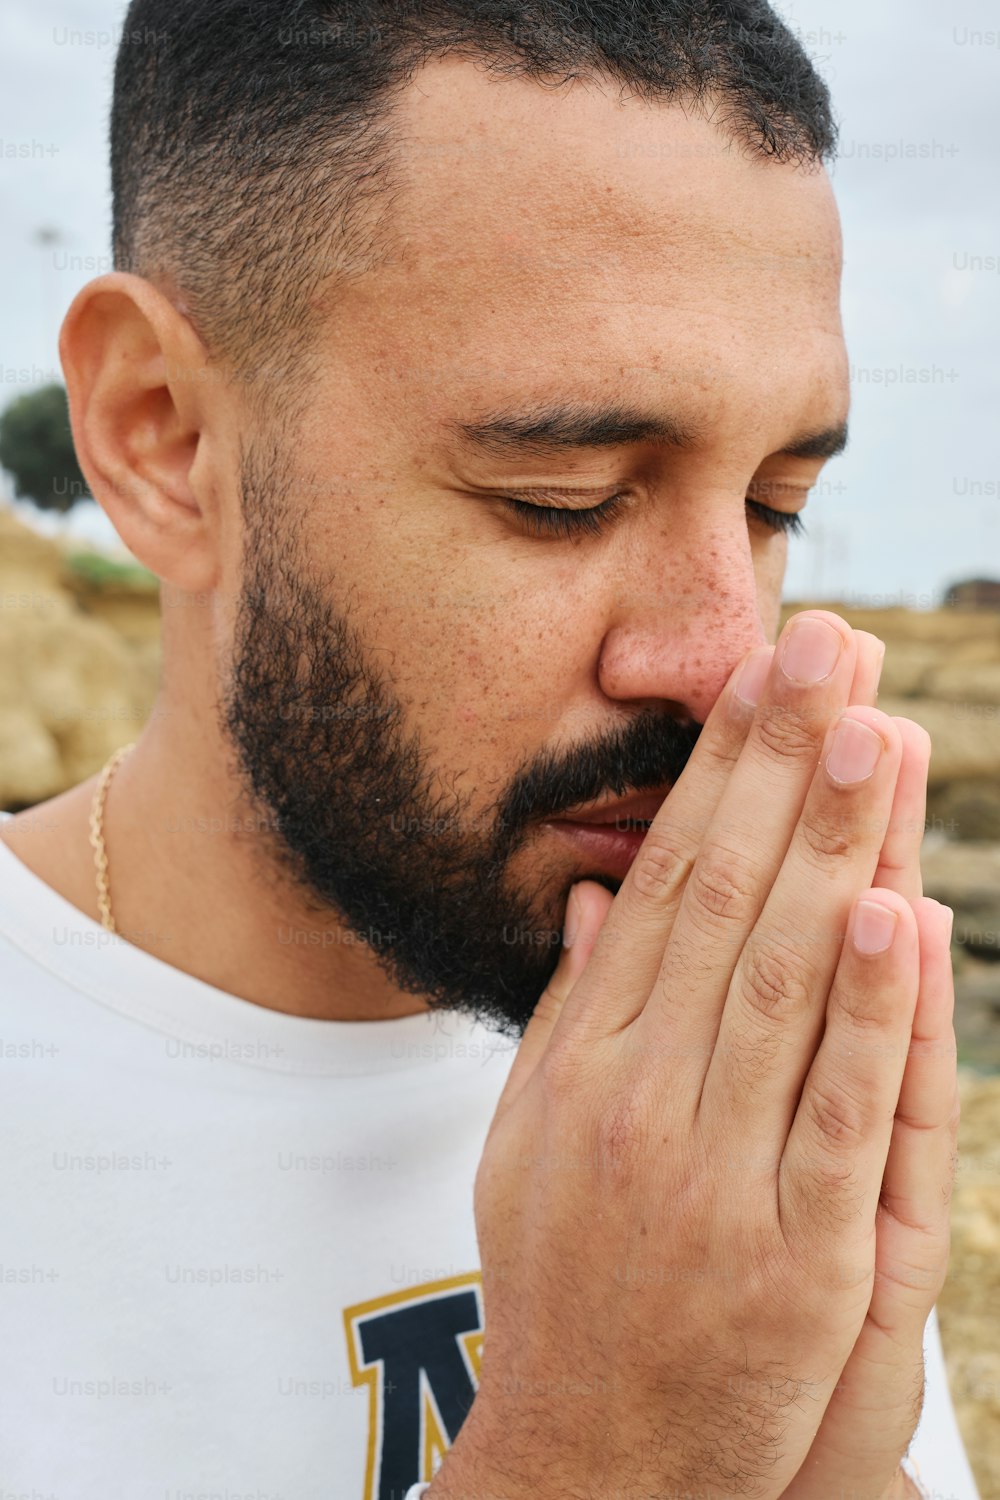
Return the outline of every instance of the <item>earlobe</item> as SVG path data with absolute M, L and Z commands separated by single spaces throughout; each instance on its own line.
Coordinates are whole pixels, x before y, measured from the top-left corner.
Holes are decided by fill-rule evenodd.
M 79 461 L 92 492 L 130 552 L 162 579 L 192 593 L 213 588 L 218 572 L 219 520 L 213 500 L 212 447 L 218 445 L 222 411 L 218 396 L 204 376 L 209 357 L 191 322 L 149 280 L 117 271 L 90 281 L 76 296 L 64 318 L 58 346 L 68 392 L 72 433 Z

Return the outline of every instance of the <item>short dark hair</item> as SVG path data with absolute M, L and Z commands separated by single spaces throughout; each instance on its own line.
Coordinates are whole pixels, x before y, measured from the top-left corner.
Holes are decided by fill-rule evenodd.
M 818 163 L 831 156 L 837 143 L 827 87 L 794 34 L 764 0 L 541 0 L 521 6 L 487 0 L 131 0 L 117 53 L 110 130 L 114 265 L 176 291 L 211 355 L 246 382 L 249 395 L 264 408 L 284 408 L 313 381 L 309 359 L 319 322 L 312 299 L 377 266 L 392 251 L 393 101 L 424 62 L 451 53 L 470 58 L 492 75 L 528 77 L 549 84 L 579 77 L 612 80 L 649 102 L 670 99 L 717 102 L 715 117 L 743 147 L 783 162 Z

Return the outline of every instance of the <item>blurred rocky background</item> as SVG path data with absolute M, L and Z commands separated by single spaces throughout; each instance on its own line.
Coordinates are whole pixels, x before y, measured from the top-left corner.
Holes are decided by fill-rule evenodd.
M 937 1306 L 953 1399 L 983 1497 L 1000 1496 L 1000 1352 L 994 1332 L 1000 1327 L 1000 583 L 973 579 L 950 590 L 937 610 L 854 609 L 826 599 L 788 603 L 782 615 L 818 603 L 887 641 L 879 704 L 888 713 L 909 716 L 925 726 L 934 740 L 922 865 L 926 892 L 955 908 L 953 955 L 957 989 L 956 1021 L 963 1106 L 959 1161 L 953 1203 L 953 1244 L 948 1281 Z M 45 537 L 0 500 L 0 806 L 14 811 L 35 804 L 95 773 L 117 746 L 137 737 L 153 706 L 160 673 L 158 581 L 142 567 L 64 537 Z
M 136 738 L 154 703 L 159 675 L 159 587 L 156 578 L 138 565 L 112 559 L 75 541 L 44 537 L 0 502 L 0 807 L 15 811 L 48 798 L 95 773 L 115 747 Z

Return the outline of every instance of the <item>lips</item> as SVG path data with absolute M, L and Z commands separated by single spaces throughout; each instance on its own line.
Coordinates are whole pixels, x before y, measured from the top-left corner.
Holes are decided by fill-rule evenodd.
M 620 828 L 634 824 L 639 826 L 648 825 L 655 817 L 671 787 L 666 787 L 658 790 L 638 792 L 622 798 L 600 800 L 571 809 L 549 821 L 563 821 L 593 825 L 612 824 Z

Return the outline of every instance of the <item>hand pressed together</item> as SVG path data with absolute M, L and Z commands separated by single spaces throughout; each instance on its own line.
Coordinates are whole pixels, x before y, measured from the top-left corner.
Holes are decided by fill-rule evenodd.
M 737 1493 L 769 1500 L 894 1500 L 909 1487 L 898 1467 L 920 1416 L 923 1330 L 948 1268 L 948 1209 L 958 1117 L 948 911 L 921 895 L 919 863 L 930 743 L 922 728 L 874 708 L 882 644 L 827 611 L 805 611 L 788 622 L 776 648 L 759 648 L 737 668 L 709 715 L 687 767 L 660 809 L 617 896 L 586 880 L 572 895 L 574 934 L 524 1036 L 486 1141 L 475 1190 L 487 1328 L 478 1396 L 429 1493 L 432 1500 L 465 1500 L 469 1495 L 629 1497 L 691 1493 L 713 1500 Z M 736 695 L 756 679 L 756 708 Z

